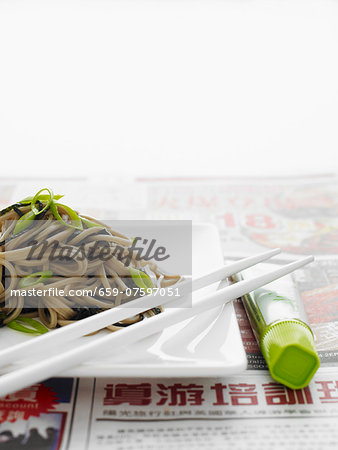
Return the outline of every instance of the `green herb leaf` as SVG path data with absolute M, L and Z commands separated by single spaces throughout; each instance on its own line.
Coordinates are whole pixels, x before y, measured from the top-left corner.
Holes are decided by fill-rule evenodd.
M 31 225 L 33 220 L 34 220 L 36 215 L 35 214 L 33 211 L 29 211 L 21 217 L 19 218 L 13 231 L 13 236 L 19 233 L 27 228 Z
M 52 201 L 50 205 L 50 208 L 55 218 L 60 221 L 65 225 L 69 227 L 81 230 L 83 229 L 83 226 L 80 218 L 76 212 L 69 207 L 65 205 L 59 203 L 55 203 Z M 57 206 L 60 206 L 65 209 L 70 218 L 72 222 L 66 222 L 61 216 L 58 211 Z
M 45 270 L 47 271 L 36 272 L 21 278 L 18 284 L 18 287 L 24 289 L 35 285 L 51 277 L 53 273 L 53 272 L 49 270 Z
M 36 193 L 31 202 L 31 209 L 34 214 L 37 215 L 41 214 L 44 211 L 49 207 L 53 200 L 54 196 L 53 192 L 47 188 L 42 189 Z M 46 205 L 40 210 L 39 211 L 36 207 L 36 203 L 37 201 L 41 201 L 40 195 L 43 195 L 40 193 L 45 191 L 48 191 L 49 195 L 47 194 L 43 196 L 48 198 L 47 199 L 43 201 L 46 201 Z
M 36 200 L 36 201 L 38 200 L 42 202 L 47 201 L 50 197 L 50 195 L 46 194 L 40 194 Z M 24 204 L 28 204 L 32 203 L 34 197 L 30 196 L 27 197 L 19 202 L 17 203 Z M 63 197 L 65 196 L 63 195 L 59 195 L 57 194 L 53 196 L 53 200 L 58 200 Z M 48 190 L 49 192 L 49 189 Z
M 134 282 L 136 286 L 140 288 L 140 289 L 144 289 L 146 292 L 150 293 L 154 286 L 149 276 L 143 272 L 134 268 L 130 267 L 129 266 L 129 271 Z
M 34 319 L 22 316 L 19 316 L 18 318 L 12 321 L 7 324 L 7 327 L 17 331 L 29 334 L 40 335 L 45 333 L 49 331 L 48 328 L 36 320 Z M 28 325 L 29 327 L 21 324 L 24 323 Z

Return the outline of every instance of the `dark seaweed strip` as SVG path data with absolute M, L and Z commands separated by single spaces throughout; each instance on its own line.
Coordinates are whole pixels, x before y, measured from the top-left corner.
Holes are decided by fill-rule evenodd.
M 27 206 L 31 204 L 29 203 L 20 203 L 20 202 L 11 205 L 0 211 L 0 217 L 13 209 L 14 209 L 14 207 L 18 208 L 23 206 Z
M 0 216 L 1 216 L 12 210 L 15 205 L 16 207 L 16 204 L 12 205 L 11 205 L 7 207 L 0 211 Z
M 131 325 L 133 325 L 133 323 L 125 323 L 119 322 L 112 325 L 115 325 L 113 326 L 122 327 L 127 327 Z M 142 313 L 138 315 L 139 317 L 139 318 L 138 322 L 142 321 L 144 319 L 144 315 Z
M 5 326 L 7 325 L 3 323 L 6 318 L 6 316 L 5 312 L 1 311 L 0 312 L 0 328 Z
M 15 239 L 23 235 L 26 231 L 30 229 L 30 226 L 18 233 L 14 236 L 9 237 L 6 241 L 6 239 L 0 242 L 0 246 L 2 246 L 8 243 L 14 239 Z M 46 209 L 46 210 L 39 215 L 34 218 L 34 220 L 41 220 L 44 216 L 48 210 L 49 208 Z
M 39 200 L 37 200 L 36 204 L 38 204 L 38 209 L 40 212 L 43 208 L 43 203 Z M 48 210 L 48 208 L 45 209 Z
M 2 276 L 1 280 L 2 284 L 4 287 L 5 289 L 5 267 L 3 264 L 2 269 Z
M 75 313 L 76 311 L 76 314 L 73 318 L 72 316 L 72 320 L 80 320 L 94 315 L 98 313 L 100 310 L 97 308 L 81 307 L 83 308 L 72 308 Z
M 13 210 L 17 213 L 19 217 L 21 217 L 25 214 L 15 205 L 13 206 Z
M 43 218 L 49 209 L 49 206 L 47 209 L 40 214 L 36 216 L 35 216 L 34 220 L 39 220 L 43 219 Z M 40 212 L 43 207 L 43 206 L 42 202 L 40 208 L 39 206 L 39 210 Z
M 10 273 L 7 268 L 6 268 L 3 264 L 2 269 L 1 281 L 4 289 L 6 289 L 6 278 L 10 278 Z
M 50 319 L 50 313 L 48 308 L 42 308 L 44 310 L 45 316 L 48 318 L 46 319 Z
M 73 318 L 72 316 L 72 320 L 80 320 L 94 315 L 101 311 L 100 309 L 96 308 L 83 307 L 81 308 L 72 308 L 74 309 L 72 310 L 76 312 L 76 314 Z M 132 325 L 132 323 L 129 324 L 125 323 L 119 322 L 114 324 L 114 326 L 121 327 L 126 327 L 130 325 Z M 145 318 L 143 314 L 139 314 L 139 321 L 141 321 Z
M 5 290 L 8 285 L 8 283 L 6 287 L 6 280 L 10 278 L 10 273 L 8 269 L 4 266 L 3 267 L 3 278 L 2 282 L 4 289 L 5 287 Z
M 20 314 L 32 313 L 33 312 L 38 312 L 38 308 L 24 308 L 22 309 Z

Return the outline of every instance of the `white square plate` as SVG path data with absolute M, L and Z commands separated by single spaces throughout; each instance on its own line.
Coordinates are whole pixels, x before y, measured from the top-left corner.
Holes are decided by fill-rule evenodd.
M 124 376 L 129 377 L 159 377 L 163 376 L 178 377 L 194 377 L 231 375 L 243 371 L 246 367 L 247 362 L 233 306 L 231 303 L 222 307 L 214 309 L 173 326 L 169 327 L 161 332 L 142 340 L 127 348 L 114 349 L 108 354 L 101 355 L 67 371 L 55 375 L 61 376 L 94 377 Z M 193 228 L 192 246 L 193 250 L 193 277 L 217 268 L 223 264 L 223 258 L 217 228 L 210 224 L 195 224 Z M 32 338 L 7 328 L 1 328 L 0 333 L 0 338 L 3 348 Z M 26 360 L 16 362 L 15 368 L 30 364 L 37 357 L 31 354 Z M 85 337 L 71 342 L 71 347 L 78 345 L 85 339 L 99 339 L 100 333 L 93 336 Z M 217 289 L 218 283 L 195 293 L 201 295 Z M 48 348 L 45 354 L 38 356 L 42 358 L 48 355 Z

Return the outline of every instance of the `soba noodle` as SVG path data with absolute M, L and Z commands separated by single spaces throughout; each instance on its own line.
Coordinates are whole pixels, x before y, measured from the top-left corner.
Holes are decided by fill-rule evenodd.
M 136 270 L 146 280 L 151 280 L 152 287 L 168 287 L 180 281 L 180 275 L 169 275 L 162 272 L 155 263 L 138 258 L 136 251 L 130 252 L 131 240 L 122 234 L 113 230 L 106 224 L 87 216 L 80 216 L 68 207 L 56 202 L 50 190 L 43 189 L 32 199 L 31 197 L 11 206 L 0 212 L 0 267 L 1 271 L 0 294 L 0 326 L 7 325 L 19 317 L 36 317 L 49 329 L 65 325 L 124 303 L 138 296 L 129 293 L 136 284 L 130 270 Z M 106 328 L 113 331 L 141 320 L 145 317 L 160 313 L 161 308 L 155 308 Z M 97 243 L 110 254 L 110 258 L 83 258 L 83 252 L 87 252 Z M 23 284 L 33 280 L 34 289 L 44 289 L 49 291 L 42 297 L 29 298 Z M 71 290 L 80 290 L 84 293 L 73 298 L 66 294 Z M 58 245 L 58 259 L 53 254 L 53 245 L 56 241 Z M 86 295 L 87 291 L 93 293 L 95 289 L 98 293 L 100 288 L 104 295 Z M 46 244 L 43 252 L 39 253 L 41 243 Z M 11 295 L 12 290 L 20 291 L 20 295 Z M 124 262 L 129 254 L 129 265 Z M 74 220 L 82 226 L 73 226 Z M 40 194 L 46 190 L 50 195 Z

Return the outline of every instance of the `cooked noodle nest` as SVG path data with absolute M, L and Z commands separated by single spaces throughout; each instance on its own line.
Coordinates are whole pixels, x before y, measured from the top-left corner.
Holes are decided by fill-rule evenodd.
M 2 275 L 0 285 L 0 311 L 2 318 L 2 326 L 8 324 L 19 316 L 33 317 L 37 318 L 50 329 L 65 325 L 129 301 L 137 297 L 124 293 L 127 288 L 135 285 L 130 274 L 130 268 L 136 269 L 144 273 L 152 282 L 154 287 L 164 288 L 176 284 L 181 280 L 181 276 L 165 274 L 154 262 L 139 259 L 136 252 L 132 252 L 128 267 L 123 262 L 123 258 L 130 253 L 131 240 L 103 223 L 88 216 L 80 216 L 93 224 L 89 227 L 81 230 L 66 225 L 71 219 L 65 207 L 58 206 L 58 212 L 66 223 L 63 224 L 56 220 L 51 210 L 47 209 L 42 218 L 34 221 L 34 226 L 30 226 L 20 233 L 13 235 L 19 216 L 17 211 L 11 210 L 0 216 L 0 266 Z M 33 285 L 35 289 L 51 289 L 42 297 L 28 297 L 24 295 L 26 290 L 19 286 L 20 280 L 30 275 L 51 270 L 53 275 L 47 280 Z M 162 309 L 156 308 L 107 327 L 111 332 L 141 320 L 145 317 L 159 313 Z M 82 257 L 98 242 L 112 253 L 108 259 Z M 117 295 L 104 295 L 100 297 L 92 295 L 79 295 L 75 297 L 67 295 L 70 289 L 94 292 L 95 288 L 109 292 L 118 291 Z M 57 241 L 59 252 L 67 254 L 67 258 L 53 258 L 53 245 Z M 36 243 L 46 243 L 45 251 L 37 257 Z M 26 214 L 30 209 L 30 205 L 20 207 L 20 214 Z M 11 291 L 21 289 L 22 295 L 11 295 Z M 64 291 L 65 295 L 55 295 L 56 292 Z M 118 255 L 113 251 L 119 249 Z

